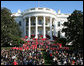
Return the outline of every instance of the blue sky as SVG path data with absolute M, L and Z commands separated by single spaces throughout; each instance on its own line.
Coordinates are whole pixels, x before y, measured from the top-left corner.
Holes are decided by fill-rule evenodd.
M 76 8 L 76 10 L 80 10 L 83 11 L 83 1 L 38 1 L 40 2 L 36 1 L 1 1 L 1 7 L 6 7 L 11 10 L 12 13 L 18 12 L 17 11 L 19 8 L 21 11 L 25 11 L 23 10 L 35 7 L 39 7 L 37 6 L 41 7 L 45 7 L 50 8 L 56 11 L 57 13 L 58 9 L 60 9 L 62 13 L 72 13 Z M 38 3 L 39 3 L 39 4 L 38 5 Z

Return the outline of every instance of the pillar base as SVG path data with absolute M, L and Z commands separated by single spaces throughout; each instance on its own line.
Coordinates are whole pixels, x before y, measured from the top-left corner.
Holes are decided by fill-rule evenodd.
M 35 38 L 38 38 L 36 35 Z
M 45 38 L 47 37 L 42 37 Z
M 51 37 L 50 40 L 53 40 L 53 37 Z
M 32 37 L 27 38 L 30 39 Z

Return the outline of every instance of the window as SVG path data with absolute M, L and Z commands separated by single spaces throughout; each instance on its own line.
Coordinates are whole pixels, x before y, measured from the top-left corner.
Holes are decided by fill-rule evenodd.
M 28 22 L 29 24 L 28 19 L 28 18 L 26 18 L 26 26 L 28 26 Z
M 31 25 L 35 25 L 35 21 L 33 20 L 31 20 Z
M 60 22 L 58 22 L 58 26 L 60 26 Z
M 42 29 L 39 28 L 38 32 L 40 33 L 38 34 L 42 34 Z
M 34 26 L 35 24 L 35 20 L 33 24 Z
M 38 10 L 42 10 L 44 8 L 38 8 Z
M 30 9 L 33 10 L 35 10 L 35 8 Z
M 21 26 L 21 21 L 19 21 L 19 25 Z
M 39 33 L 40 34 L 43 32 L 40 30 Z
M 26 36 L 28 36 L 28 30 L 26 30 Z
M 42 20 L 39 20 L 39 25 L 42 25 Z
M 51 10 L 47 8 L 46 10 L 50 10 L 49 11 Z
M 26 26 L 28 26 L 28 22 L 26 22 Z
M 58 31 L 58 36 L 60 39 L 60 31 Z

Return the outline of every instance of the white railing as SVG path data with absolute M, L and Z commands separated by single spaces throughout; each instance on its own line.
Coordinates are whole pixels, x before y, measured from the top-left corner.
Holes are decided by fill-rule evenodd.
M 40 11 L 44 12 L 48 12 L 56 14 L 56 11 L 53 10 L 48 8 L 39 8 L 41 9 L 37 8 L 32 8 L 32 10 L 30 9 L 26 9 L 28 10 L 23 11 L 23 13 L 34 12 L 39 12 L 37 11 L 41 12 Z

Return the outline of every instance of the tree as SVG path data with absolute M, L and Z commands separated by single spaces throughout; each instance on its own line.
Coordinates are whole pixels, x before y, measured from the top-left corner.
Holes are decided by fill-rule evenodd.
M 63 28 L 62 31 L 63 32 L 65 32 L 65 35 L 68 42 L 72 42 L 73 46 L 76 48 L 81 48 L 79 47 L 83 48 L 83 12 L 79 11 L 80 10 L 76 10 L 67 18 L 68 20 L 66 23 L 65 21 L 63 25 L 67 28 Z
M 12 14 L 10 10 L 4 7 L 5 8 L 1 8 L 1 46 L 9 46 L 9 44 L 12 40 L 13 42 L 13 37 L 18 37 L 16 36 L 21 37 L 21 32 L 19 28 L 19 25 L 15 22 L 14 17 L 11 16 L 11 14 Z

